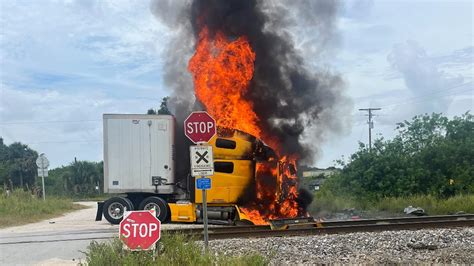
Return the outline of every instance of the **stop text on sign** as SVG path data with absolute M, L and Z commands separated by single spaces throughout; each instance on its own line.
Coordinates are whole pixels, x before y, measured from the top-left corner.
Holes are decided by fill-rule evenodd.
M 122 236 L 126 238 L 133 237 L 133 238 L 138 237 L 151 237 L 159 230 L 158 228 L 158 224 L 153 223 L 147 224 L 141 223 L 143 224 L 124 224 L 122 229 L 123 231 Z
M 161 223 L 159 219 L 157 219 L 155 210 L 145 210 L 143 211 L 132 211 L 124 213 L 124 217 L 120 224 L 119 231 L 119 238 L 123 243 L 125 248 L 131 250 L 149 250 L 155 248 L 155 243 L 160 239 L 161 233 L 160 231 L 161 227 Z
M 214 129 L 214 123 L 212 122 L 193 122 L 186 124 L 187 128 L 187 130 L 186 128 L 188 134 L 199 133 L 211 133 Z
M 204 143 L 209 141 L 216 133 L 216 123 L 214 119 L 206 112 L 202 111 L 192 112 L 185 120 L 184 123 L 184 133 L 192 142 L 197 143 Z

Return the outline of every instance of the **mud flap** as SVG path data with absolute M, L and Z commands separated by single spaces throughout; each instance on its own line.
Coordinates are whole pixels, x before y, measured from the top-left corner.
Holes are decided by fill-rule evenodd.
M 96 217 L 95 221 L 101 221 L 102 219 L 103 214 L 103 210 L 104 202 L 97 202 L 97 210 Z

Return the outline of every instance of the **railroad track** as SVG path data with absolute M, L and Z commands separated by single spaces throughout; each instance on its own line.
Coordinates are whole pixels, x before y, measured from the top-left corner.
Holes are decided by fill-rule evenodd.
M 360 232 L 367 232 L 397 230 L 408 230 L 432 228 L 442 228 L 474 226 L 474 214 L 468 214 L 466 215 L 455 215 L 412 217 L 377 219 L 366 219 L 356 220 L 315 222 L 308 218 L 296 219 L 291 220 L 292 224 L 288 225 L 284 224 L 289 220 L 274 221 L 274 230 L 271 225 L 255 226 L 231 226 L 209 227 L 209 239 L 250 238 L 300 236 Z M 96 229 L 61 232 L 42 232 L 9 236 L 0 236 L 0 246 L 9 245 L 60 242 L 101 240 L 110 239 L 116 237 L 118 233 L 117 227 L 105 230 L 101 229 Z M 192 238 L 201 239 L 203 232 L 203 228 L 183 228 L 181 229 L 174 229 L 162 230 L 166 234 L 182 234 Z
M 452 215 L 396 218 L 376 219 L 369 219 L 338 221 L 311 222 L 307 219 L 300 219 L 301 221 L 295 224 L 284 224 L 284 220 L 280 220 L 279 226 L 275 230 L 275 226 L 266 225 L 260 226 L 237 226 L 215 227 L 209 228 L 209 239 L 250 238 L 297 236 L 361 232 L 370 232 L 396 230 L 409 230 L 438 228 L 465 227 L 474 226 L 474 214 L 466 215 Z M 204 231 L 200 229 L 175 229 L 165 231 L 169 234 L 181 234 L 195 238 L 200 238 Z

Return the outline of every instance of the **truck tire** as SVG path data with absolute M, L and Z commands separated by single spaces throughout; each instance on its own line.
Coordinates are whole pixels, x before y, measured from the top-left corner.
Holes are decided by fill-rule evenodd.
M 140 204 L 139 209 L 142 210 L 150 210 L 154 208 L 156 209 L 156 217 L 163 223 L 165 223 L 168 216 L 168 206 L 167 202 L 163 199 L 159 197 L 155 196 L 151 196 L 149 197 L 144 199 Z
M 133 210 L 133 206 L 132 202 L 128 199 L 123 197 L 113 197 L 104 202 L 103 211 L 104 216 L 108 222 L 109 221 L 112 224 L 118 224 L 122 221 L 125 209 L 128 211 L 132 211 Z

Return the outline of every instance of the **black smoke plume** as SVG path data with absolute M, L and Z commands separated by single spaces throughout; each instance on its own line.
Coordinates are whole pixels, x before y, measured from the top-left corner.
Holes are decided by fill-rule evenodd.
M 292 1 L 222 0 L 166 1 L 159 0 L 152 2 L 151 9 L 157 18 L 175 33 L 166 55 L 165 81 L 172 91 L 170 106 L 176 115 L 178 124 L 182 122 L 188 112 L 198 108 L 193 94 L 194 90 L 191 77 L 187 70 L 187 64 L 192 55 L 197 35 L 202 27 L 207 26 L 211 33 L 222 32 L 230 39 L 245 35 L 256 54 L 254 75 L 245 98 L 252 102 L 256 113 L 260 119 L 260 125 L 263 130 L 280 141 L 282 154 L 298 154 L 301 162 L 311 162 L 318 153 L 318 145 L 331 133 L 343 131 L 347 122 L 339 116 L 350 105 L 342 93 L 343 83 L 341 78 L 327 70 L 312 66 L 317 65 L 317 60 L 324 52 L 336 37 L 334 24 L 338 8 L 338 1 Z M 304 51 L 296 48 L 298 39 L 302 44 Z M 293 34 L 293 29 L 308 29 L 295 31 L 298 35 Z

